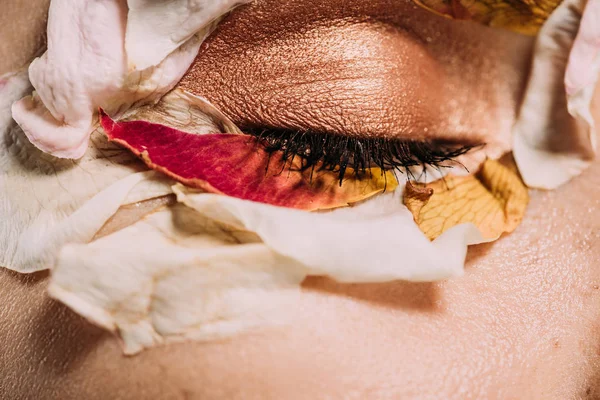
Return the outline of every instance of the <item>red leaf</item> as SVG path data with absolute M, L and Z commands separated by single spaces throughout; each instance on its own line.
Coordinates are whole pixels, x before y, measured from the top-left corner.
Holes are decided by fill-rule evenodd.
M 199 135 L 187 133 L 163 125 L 140 121 L 115 122 L 101 110 L 100 115 L 102 125 L 109 140 L 119 143 L 140 157 L 152 169 L 160 171 L 185 185 L 210 192 L 223 194 L 238 198 L 281 206 L 310 210 L 334 208 L 344 206 L 364 199 L 388 188 L 392 189 L 397 185 L 393 175 L 373 172 L 371 177 L 363 179 L 349 178 L 340 187 L 337 174 L 327 171 L 315 171 L 311 180 L 310 171 L 293 170 L 286 166 L 278 152 L 269 155 L 255 137 L 249 135 L 227 134 L 211 134 Z

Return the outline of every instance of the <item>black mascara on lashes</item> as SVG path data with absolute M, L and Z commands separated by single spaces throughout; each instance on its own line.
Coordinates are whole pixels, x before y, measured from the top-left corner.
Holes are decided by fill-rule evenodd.
M 421 166 L 431 166 L 437 169 L 448 167 L 453 163 L 457 163 L 456 158 L 474 149 L 483 147 L 485 144 L 471 144 L 467 145 L 435 140 L 421 141 L 386 138 L 358 138 L 332 134 L 276 128 L 266 128 L 254 129 L 250 128 L 243 131 L 258 138 L 262 146 L 270 153 L 280 151 L 283 160 L 290 163 L 298 156 L 301 160 L 301 170 L 312 169 L 331 171 L 339 174 L 339 181 L 341 186 L 348 167 L 352 167 L 356 174 L 364 174 L 372 167 L 378 167 L 384 170 L 405 171 L 410 175 L 410 167 Z

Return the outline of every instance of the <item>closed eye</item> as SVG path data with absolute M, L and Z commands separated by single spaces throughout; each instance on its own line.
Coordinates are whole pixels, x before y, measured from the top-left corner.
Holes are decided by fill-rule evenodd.
M 290 160 L 299 157 L 306 168 L 324 168 L 338 172 L 342 180 L 348 168 L 361 172 L 372 166 L 402 171 L 414 165 L 441 168 L 463 162 L 470 169 L 487 157 L 496 158 L 510 149 L 511 132 L 527 75 L 531 40 L 480 26 L 459 23 L 436 16 L 414 5 L 412 0 L 354 0 L 351 7 L 341 7 L 338 3 L 319 0 L 259 0 L 232 13 L 203 45 L 195 62 L 180 83 L 180 88 L 206 98 L 244 131 L 263 138 L 265 149 L 279 151 Z
M 427 140 L 423 141 L 407 140 L 386 137 L 378 138 L 361 138 L 305 131 L 298 131 L 273 128 L 261 129 L 244 129 L 244 131 L 260 138 L 260 143 L 271 153 L 278 152 L 285 161 L 292 165 L 295 159 L 299 157 L 301 169 L 307 169 L 328 170 L 339 174 L 339 181 L 341 185 L 348 169 L 351 168 L 354 174 L 363 175 L 372 167 L 378 167 L 384 170 L 391 170 L 395 172 L 406 173 L 411 178 L 418 178 L 411 175 L 411 167 L 421 166 L 424 172 L 430 167 L 438 169 L 455 166 L 458 162 L 457 158 L 476 148 L 480 148 L 484 144 L 471 144 L 467 145 L 437 140 Z

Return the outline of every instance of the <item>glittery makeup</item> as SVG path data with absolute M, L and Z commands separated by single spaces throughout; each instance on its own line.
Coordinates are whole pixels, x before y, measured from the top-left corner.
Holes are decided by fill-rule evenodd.
M 340 7 L 339 2 L 305 1 L 275 1 L 267 0 L 237 9 L 219 27 L 203 46 L 195 62 L 181 82 L 180 87 L 207 98 L 244 130 L 267 128 L 316 132 L 359 137 L 393 138 L 415 140 L 446 140 L 469 143 L 487 143 L 486 150 L 493 157 L 509 149 L 510 131 L 526 78 L 531 46 L 530 38 L 469 23 L 447 20 L 419 8 L 409 1 L 357 0 L 347 7 Z

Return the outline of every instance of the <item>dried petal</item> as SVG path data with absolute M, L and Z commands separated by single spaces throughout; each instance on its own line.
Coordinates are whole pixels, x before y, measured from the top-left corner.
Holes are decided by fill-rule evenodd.
M 480 0 L 476 1 L 468 0 L 413 0 L 419 5 L 435 13 L 449 18 L 461 20 L 470 20 L 493 27 L 504 28 L 524 34 L 535 35 L 555 8 L 560 4 L 560 0 L 552 0 L 543 2 L 532 0 L 511 1 L 507 0 Z
M 404 199 L 404 203 L 413 214 L 415 221 L 428 238 L 433 240 L 449 229 L 457 225 L 470 222 L 476 225 L 484 237 L 490 239 L 495 239 L 505 232 L 512 232 L 521 222 L 529 199 L 527 190 L 517 174 L 497 161 L 487 160 L 475 175 L 459 177 L 454 176 L 428 184 L 408 184 Z
M 0 194 L 0 266 L 25 273 L 52 268 L 58 252 L 65 243 L 87 243 L 96 234 L 121 205 L 159 196 L 170 193 L 170 181 L 154 171 L 141 172 L 144 167 L 127 151 L 109 143 L 101 133 L 93 132 L 90 151 L 76 164 L 69 160 L 58 159 L 43 153 L 32 145 L 12 119 L 10 113 L 10 104 L 31 89 L 26 73 L 11 77 L 0 91 Z
M 244 3 L 250 0 L 126 0 L 129 9 L 126 38 L 126 50 L 130 68 L 142 70 L 156 65 L 195 34 L 202 30 L 200 36 L 205 37 L 210 33 L 222 15 L 238 4 Z
M 600 70 L 600 57 L 597 57 L 595 65 L 583 65 L 588 57 L 579 58 L 577 50 L 569 60 L 569 51 L 574 46 L 586 0 L 565 0 L 544 25 L 536 40 L 532 68 L 529 81 L 519 113 L 519 117 L 513 129 L 513 154 L 524 182 L 530 187 L 546 189 L 553 189 L 565 183 L 582 172 L 589 164 L 595 153 L 596 142 L 593 121 L 591 117 L 591 94 L 595 86 L 592 81 L 584 90 L 577 90 L 577 84 L 572 82 L 571 93 L 567 96 L 565 86 L 565 71 L 586 70 L 586 83 L 591 75 L 596 82 Z M 594 29 L 584 31 L 584 37 Z
M 249 135 L 227 134 L 212 134 L 198 135 L 188 133 L 162 125 L 141 121 L 115 122 L 105 114 L 101 114 L 101 122 L 109 139 L 123 145 L 142 158 L 149 167 L 162 172 L 188 186 L 215 193 L 225 194 L 233 197 L 281 206 L 310 210 L 327 209 L 345 206 L 365 199 L 386 190 L 392 190 L 398 185 L 393 173 L 373 168 L 361 178 L 349 171 L 342 185 L 338 185 L 338 175 L 329 171 L 301 170 L 298 165 L 289 165 L 278 152 L 269 154 L 255 137 Z
M 61 158 L 81 158 L 86 151 L 90 134 L 95 129 L 97 108 L 101 107 L 113 114 L 120 114 L 134 106 L 154 103 L 177 84 L 197 55 L 201 43 L 212 28 L 214 20 L 233 6 L 232 2 L 201 2 L 177 1 L 179 8 L 165 12 L 165 8 L 175 5 L 173 1 L 154 1 L 130 0 L 135 10 L 128 10 L 125 0 L 53 0 L 50 6 L 48 28 L 48 49 L 42 56 L 33 61 L 29 68 L 30 78 L 36 92 L 15 103 L 12 110 L 13 116 L 33 144 L 43 151 Z M 145 67 L 129 68 L 128 55 L 125 49 L 126 33 L 129 47 L 134 47 L 138 56 L 140 51 L 152 55 L 152 62 Z M 187 7 L 191 13 L 177 13 Z M 181 31 L 174 32 L 176 26 L 186 28 Z M 148 32 L 154 33 L 151 37 L 143 37 Z
M 592 102 L 600 77 L 600 0 L 588 0 L 584 10 L 579 30 L 569 57 L 565 78 L 565 84 L 567 92 L 567 103 L 569 112 L 577 121 L 579 137 L 583 147 L 582 154 L 588 158 L 595 157 L 597 150 L 597 143 L 596 122 L 592 114 Z
M 119 333 L 123 341 L 125 353 L 132 354 L 161 343 L 181 341 L 186 339 L 203 340 L 226 337 L 252 327 L 284 322 L 290 317 L 290 310 L 305 272 L 297 262 L 276 253 L 261 243 L 239 244 L 225 228 L 211 233 L 205 229 L 208 222 L 197 215 L 190 215 L 184 205 L 153 214 L 136 224 L 87 245 L 68 245 L 60 252 L 48 293 L 99 326 Z
M 472 224 L 456 226 L 431 243 L 417 228 L 397 192 L 383 195 L 357 206 L 316 213 L 275 206 L 207 193 L 196 193 L 178 184 L 174 189 L 181 204 L 160 211 L 129 227 L 88 244 L 67 245 L 60 253 L 49 287 L 49 293 L 95 324 L 120 334 L 126 353 L 131 354 L 159 344 L 187 340 L 206 340 L 227 337 L 247 329 L 286 322 L 293 317 L 300 283 L 308 275 L 326 275 L 343 282 L 381 282 L 402 279 L 425 281 L 451 278 L 462 274 L 467 245 L 484 241 L 479 232 Z
M 232 228 L 254 232 L 269 248 L 306 266 L 310 275 L 326 275 L 343 282 L 379 282 L 395 280 L 427 281 L 445 279 L 462 274 L 467 245 L 485 242 L 474 224 L 464 224 L 451 229 L 431 243 L 420 231 L 408 209 L 402 203 L 402 186 L 393 193 L 384 194 L 354 206 L 317 213 L 313 213 L 205 193 L 195 193 L 190 189 L 177 184 L 173 189 L 179 201 L 203 216 Z
M 126 71 L 122 51 L 127 10 L 124 2 L 119 0 L 94 1 L 53 0 L 50 5 L 48 27 L 48 50 L 40 57 L 35 59 L 29 67 L 30 80 L 37 92 L 34 96 L 28 96 L 13 105 L 13 115 L 31 142 L 43 151 L 65 158 L 80 158 L 87 147 L 89 135 L 93 129 L 93 114 L 96 106 L 117 92 Z
M 236 125 L 227 117 L 207 100 L 201 97 L 179 89 L 175 89 L 163 96 L 157 104 L 143 106 L 129 111 L 120 121 L 131 121 L 140 120 L 168 126 L 172 128 L 195 134 L 205 134 L 217 132 L 226 133 L 242 133 Z
M 598 78 L 600 66 L 600 0 L 588 0 L 584 8 L 578 33 L 569 56 L 569 62 L 565 78 L 566 85 L 568 94 L 573 95 L 582 90 L 595 88 Z

